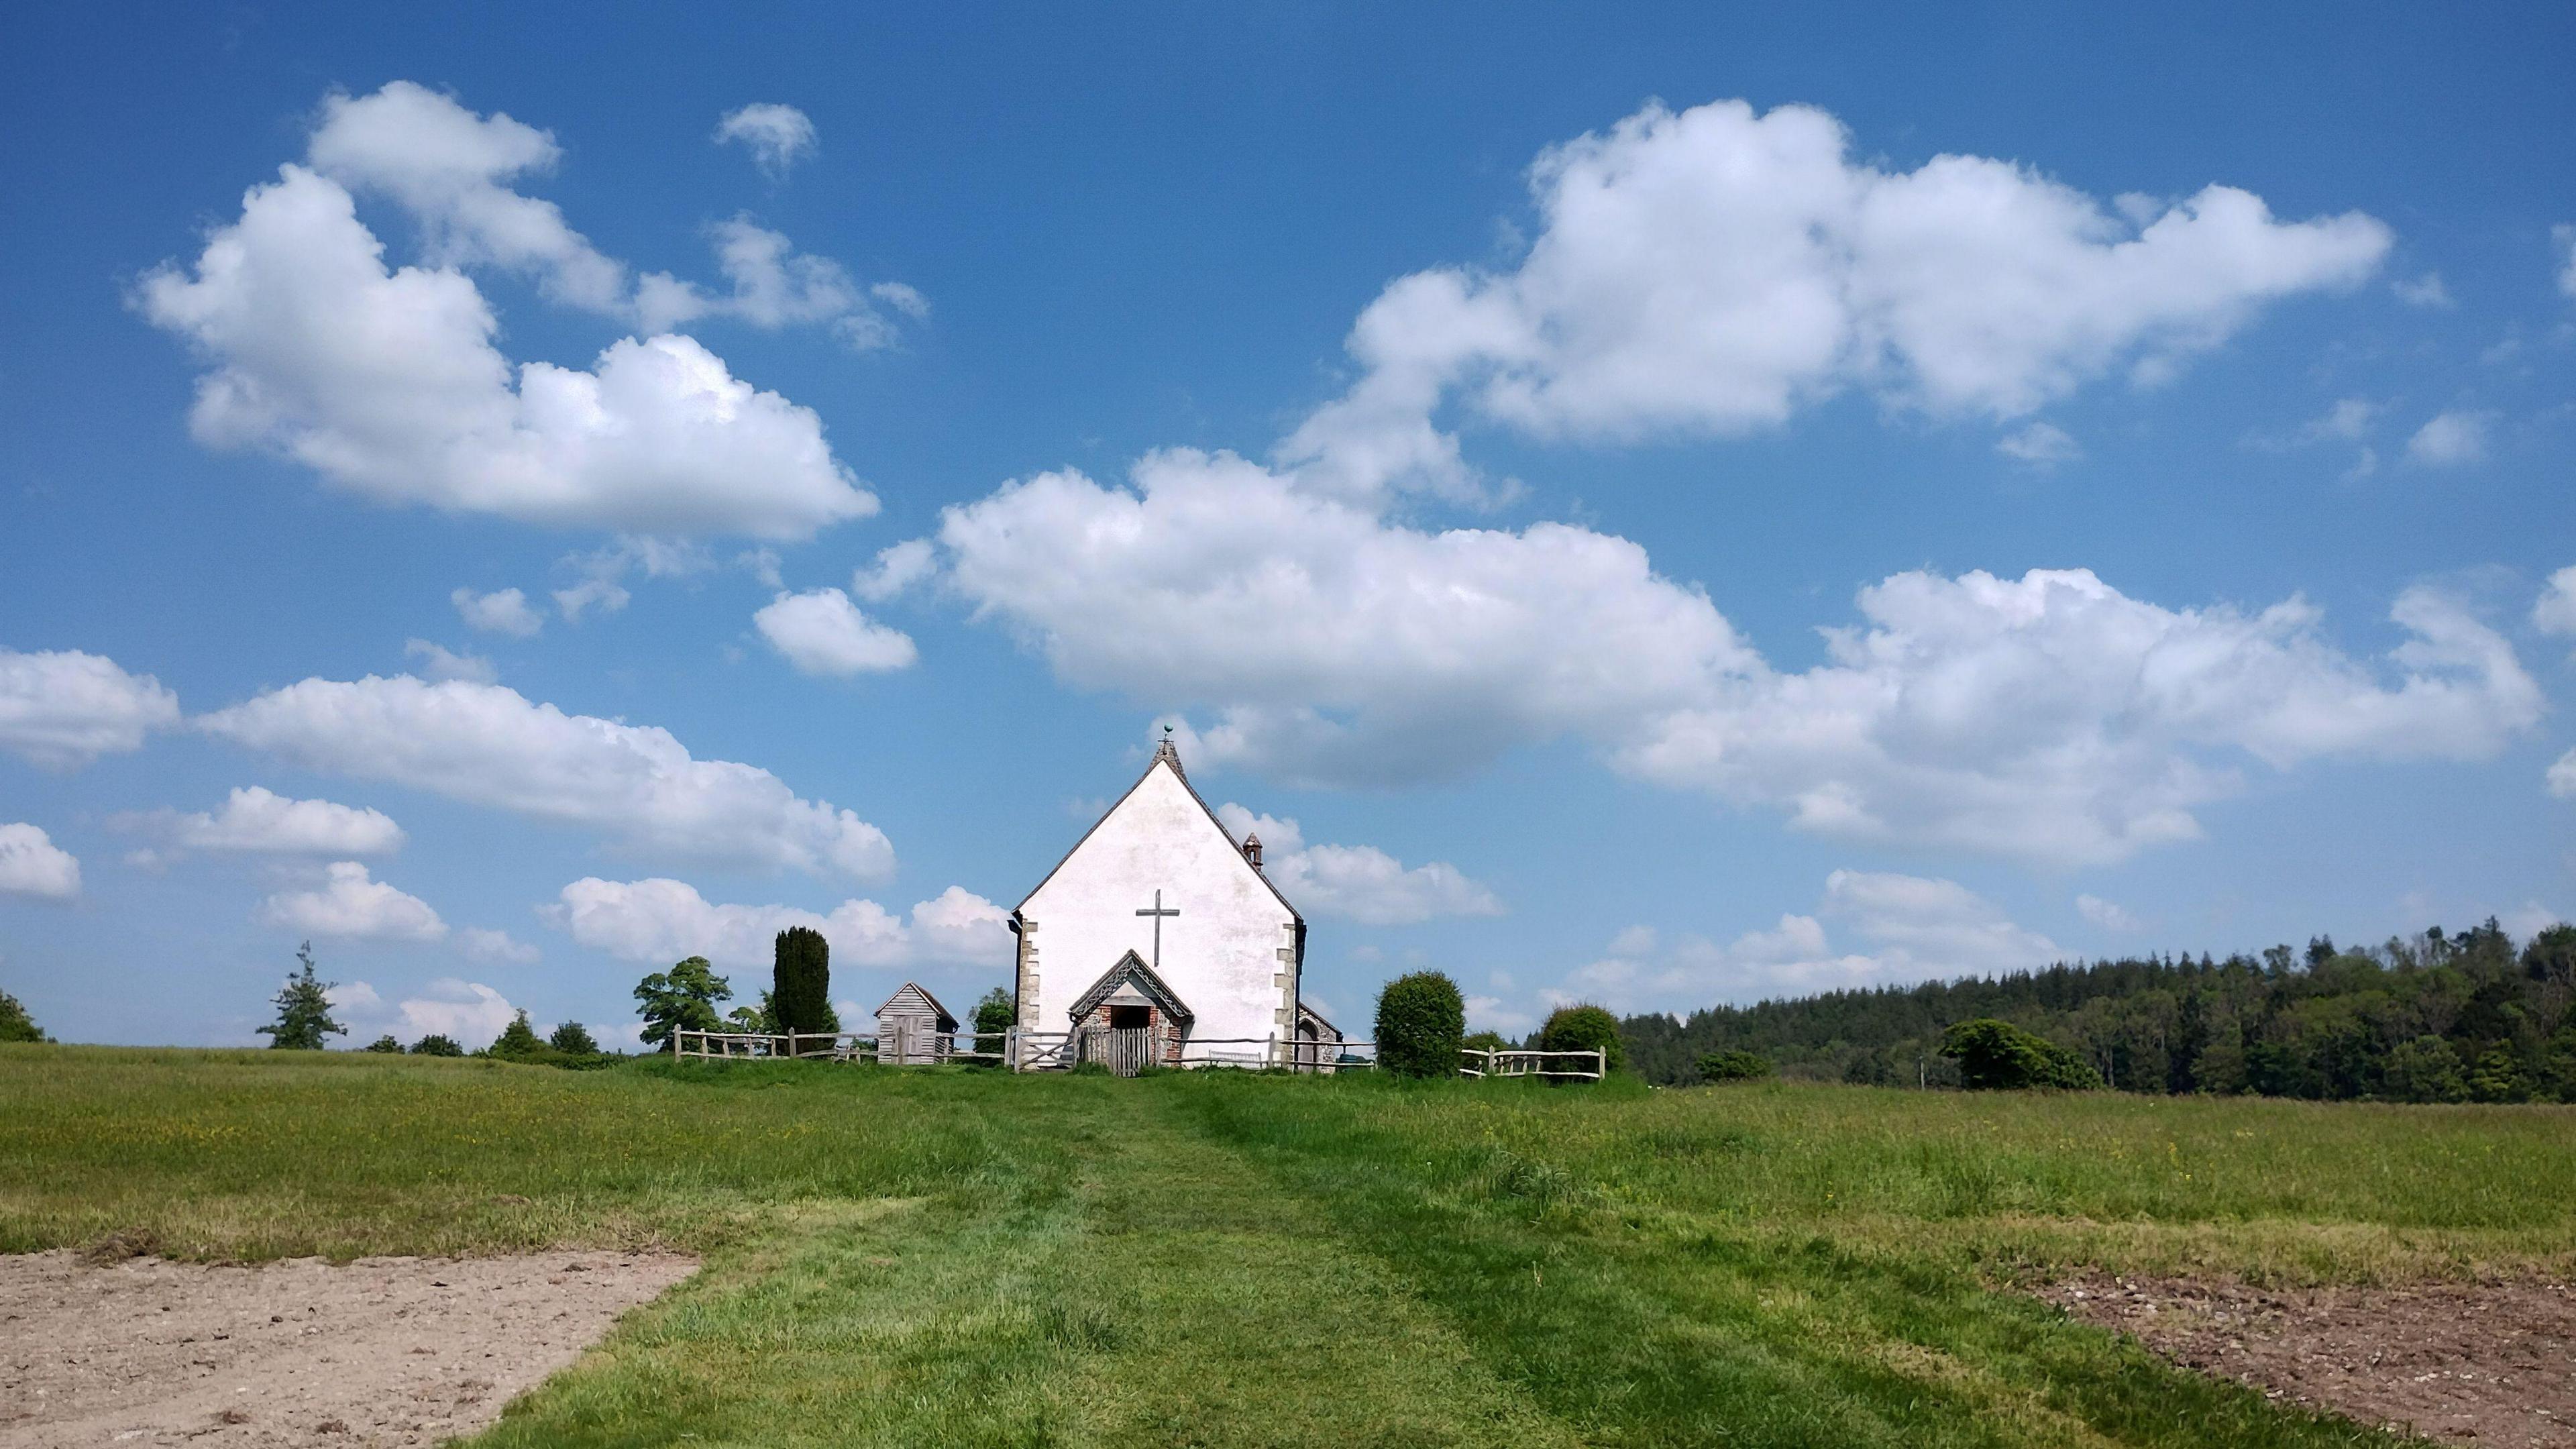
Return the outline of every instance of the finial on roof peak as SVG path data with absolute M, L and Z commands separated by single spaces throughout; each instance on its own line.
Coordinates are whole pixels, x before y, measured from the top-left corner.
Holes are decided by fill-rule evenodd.
M 1157 745 L 1155 758 L 1159 761 L 1168 762 L 1176 774 L 1186 778 L 1173 736 L 1173 726 L 1166 724 L 1163 728 L 1163 735 Z

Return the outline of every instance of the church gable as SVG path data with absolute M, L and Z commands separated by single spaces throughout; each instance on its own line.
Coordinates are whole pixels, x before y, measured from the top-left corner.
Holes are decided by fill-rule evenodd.
M 1154 1015 L 1200 1038 L 1244 1044 L 1291 1036 L 1304 922 L 1188 783 L 1175 749 L 1167 739 L 1142 775 L 1021 903 L 1012 918 L 1019 936 L 1018 1019 L 1022 1029 L 1060 1033 L 1075 1016 L 1074 1004 L 1131 955 L 1188 1016 L 1156 1008 Z

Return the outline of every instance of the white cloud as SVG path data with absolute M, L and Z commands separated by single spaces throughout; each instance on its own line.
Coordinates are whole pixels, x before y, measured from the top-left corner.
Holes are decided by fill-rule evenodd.
M 928 539 L 912 539 L 892 545 L 879 552 L 873 565 L 853 571 L 851 593 L 873 602 L 882 602 L 893 598 L 935 574 L 937 565 L 935 549 Z
M 2410 638 L 2380 663 L 2347 656 L 2325 638 L 2320 612 L 2297 597 L 2249 615 L 2224 605 L 2176 610 L 2129 598 L 2085 570 L 2034 570 L 2019 580 L 1903 573 L 1860 592 L 1863 626 L 1827 629 L 1828 662 L 1794 675 L 1775 672 L 1698 591 L 1657 575 L 1636 543 L 1565 525 L 1433 533 L 1394 525 L 1236 458 L 1174 451 L 1147 456 L 1129 493 L 1068 472 L 1041 475 L 944 514 L 946 584 L 1041 652 L 1067 684 L 1124 692 L 1151 707 L 1214 710 L 1189 747 L 1193 763 L 1248 765 L 1293 782 L 1338 786 L 1416 782 L 1475 769 L 1509 748 L 1570 735 L 1590 741 L 1627 774 L 1789 814 L 1802 829 L 1869 842 L 1974 848 L 2064 864 L 2106 861 L 2199 831 L 2192 808 L 2235 792 L 2246 756 L 2278 769 L 2319 758 L 2485 758 L 2538 717 L 2540 694 L 2503 639 L 2441 594 L 2409 589 L 2391 613 Z
M 460 934 L 460 944 L 465 954 L 476 960 L 505 962 L 515 964 L 533 964 L 541 959 L 541 953 L 535 946 L 518 941 L 505 930 L 474 927 L 464 929 Z
M 2554 247 L 2559 254 L 2558 287 L 2562 294 L 2576 300 L 2576 225 L 2561 224 L 2552 228 L 2552 239 Z
M 758 630 L 780 655 L 804 673 L 842 677 L 907 668 L 917 660 L 915 643 L 902 632 L 868 620 L 840 589 L 823 588 L 797 594 L 781 593 L 753 616 Z
M 405 844 L 405 833 L 391 818 L 373 808 L 356 808 L 321 799 L 294 799 L 256 786 L 232 788 L 220 813 L 157 811 L 113 816 L 114 826 L 151 833 L 172 849 L 216 852 L 364 856 L 392 854 Z
M 627 851 L 866 878 L 890 873 L 894 854 L 883 833 L 846 810 L 799 798 L 771 773 L 746 764 L 695 759 L 668 731 L 564 712 L 500 686 L 371 676 L 352 683 L 309 679 L 196 720 L 210 733 L 320 771 L 387 781 L 526 816 L 600 830 Z
M 2530 617 L 2534 627 L 2543 633 L 2554 636 L 2576 635 L 2576 566 L 2569 566 L 2551 575 L 2535 603 Z
M 469 1051 L 487 1047 L 516 1016 L 516 1008 L 500 993 L 486 984 L 453 978 L 437 978 L 425 988 L 427 994 L 388 1004 L 375 988 L 362 980 L 336 986 L 327 993 L 336 1015 L 350 1030 L 350 1040 L 361 1044 L 388 1032 L 408 1044 L 432 1034 L 447 1036 Z
M 268 898 L 260 911 L 261 921 L 316 936 L 376 940 L 434 941 L 445 936 L 448 927 L 427 903 L 384 882 L 371 880 L 366 866 L 356 861 L 342 861 L 325 866 L 323 884 L 314 890 L 281 892 Z
M 461 680 L 489 685 L 498 681 L 497 669 L 488 657 L 453 651 L 431 641 L 413 638 L 406 641 L 405 657 L 422 660 L 421 672 L 432 681 Z
M 2553 797 L 2564 799 L 2576 799 L 2576 750 L 2572 750 L 2551 765 L 2546 774 L 2547 789 Z
M 16 652 L 0 647 L 0 748 L 46 768 L 66 770 L 84 766 L 101 755 L 139 750 L 148 731 L 176 726 L 180 713 L 177 697 L 150 675 L 129 674 L 105 657 L 74 651 Z
M 167 264 L 142 280 L 136 302 L 150 321 L 194 343 L 212 367 L 199 381 L 191 431 L 208 447 L 266 447 L 311 467 L 331 483 L 382 503 L 416 503 L 545 524 L 797 538 L 878 507 L 834 457 L 812 412 L 734 378 L 721 360 L 690 338 L 667 335 L 614 342 L 587 373 L 536 361 L 514 369 L 492 343 L 497 318 L 473 282 L 453 265 L 386 269 L 380 241 L 357 219 L 349 191 L 319 172 L 289 163 L 276 182 L 249 190 L 239 220 L 212 233 L 192 272 Z M 448 233 L 422 218 L 456 257 L 535 266 L 569 296 L 593 286 L 570 243 L 535 213 L 503 208 L 498 218 L 454 208 Z M 449 188 L 434 167 L 422 186 Z
M 2401 594 L 2390 615 L 2409 635 L 2380 670 L 2337 651 L 2322 635 L 2320 611 L 2297 597 L 2250 615 L 2228 607 L 2173 610 L 2126 597 L 2085 570 L 2034 570 L 2017 580 L 1904 573 L 1861 592 L 1866 627 L 1825 630 L 1829 662 L 1797 675 L 1756 667 L 1705 704 L 1658 718 L 1614 756 L 1633 774 L 1740 802 L 1784 807 L 1799 827 L 1849 839 L 1973 848 L 2060 864 L 2113 862 L 2141 847 L 2198 836 L 2193 808 L 2238 789 L 2240 756 L 2282 769 L 2310 759 L 2484 759 L 2538 719 L 2543 701 L 2506 641 L 2448 597 L 2419 587 Z
M 1363 376 L 1283 443 L 1280 456 L 1320 486 L 1359 496 L 1402 482 L 1457 490 L 1463 481 L 1455 442 L 1433 419 L 1452 396 L 1480 416 L 1536 436 L 1620 439 L 1667 433 L 1734 435 L 1778 425 L 1803 405 L 1850 387 L 1934 416 L 2019 417 L 2115 369 L 2150 382 L 2242 329 L 2266 303 L 2303 292 L 2353 287 L 2375 272 L 2391 243 L 2388 228 L 2361 213 L 2283 224 L 2253 194 L 2217 185 L 2173 204 L 2123 197 L 2117 210 L 2013 162 L 1945 154 L 1908 173 L 1852 161 L 1842 124 L 1815 108 L 1722 101 L 1675 114 L 1658 105 L 1541 154 L 1529 174 L 1540 230 L 1515 267 L 1499 272 L 1443 267 L 1398 279 L 1361 315 L 1347 345 Z
M 501 633 L 523 638 L 535 636 L 543 627 L 543 617 L 530 606 L 522 590 L 515 587 L 479 594 L 469 587 L 459 587 L 451 593 L 451 600 L 463 621 L 476 630 Z
M 81 887 L 80 864 L 72 854 L 54 845 L 46 831 L 28 823 L 0 823 L 0 894 L 51 900 L 70 900 L 78 895 Z
M 613 613 L 623 610 L 631 600 L 631 592 L 612 579 L 595 577 L 565 589 L 554 591 L 552 596 L 564 618 L 570 623 L 578 623 L 586 611 L 594 607 L 603 613 Z
M 793 325 L 823 324 L 854 349 L 864 351 L 893 345 L 898 335 L 896 325 L 871 302 L 881 299 L 915 319 L 927 314 L 927 302 L 912 288 L 894 282 L 863 289 L 837 261 L 796 251 L 788 238 L 741 215 L 709 228 L 719 266 L 731 288 L 722 294 L 663 273 L 647 274 L 638 285 L 635 308 L 638 323 L 648 331 L 675 327 L 710 318 L 726 318 L 773 330 Z
M 2142 928 L 2141 923 L 2132 913 L 2115 903 L 2089 894 L 2080 894 L 2075 899 L 2075 905 L 2080 916 L 2090 923 L 2103 929 L 2118 932 L 2133 932 Z
M 2054 425 L 2042 421 L 2033 423 L 1997 441 L 1997 451 L 2009 457 L 2037 468 L 2046 469 L 2079 460 L 2084 451 L 2073 437 Z
M 1422 531 L 1385 525 L 1369 512 L 1293 488 L 1287 480 L 1238 458 L 1173 450 L 1140 460 L 1133 494 L 1070 472 L 1044 474 L 942 515 L 949 581 L 983 618 L 1009 625 L 1073 685 L 1120 690 L 1159 707 L 1214 703 L 1221 717 L 1191 748 L 1192 761 L 1253 763 L 1294 782 L 1397 783 L 1468 771 L 1515 744 L 1637 719 L 1702 696 L 1716 677 L 1752 664 L 1752 655 L 1702 594 L 1656 576 L 1636 543 L 1549 522 L 1516 533 L 1484 530 Z
M 1318 916 L 1337 917 L 1372 925 L 1408 924 L 1447 917 L 1501 915 L 1505 907 L 1491 890 L 1443 861 L 1410 868 L 1375 846 L 1306 845 L 1297 821 L 1258 814 L 1229 801 L 1215 812 L 1238 841 L 1257 833 L 1264 846 L 1264 871 L 1298 910 Z
M 2477 463 L 2485 460 L 2494 413 L 2469 410 L 2449 410 L 2427 421 L 2407 442 L 2405 454 L 2408 461 L 2425 467 L 2453 467 Z
M 847 899 L 826 915 L 787 905 L 712 904 L 687 882 L 663 878 L 618 882 L 591 877 L 564 886 L 557 903 L 540 908 L 540 917 L 582 945 L 633 962 L 667 963 L 696 954 L 727 970 L 754 970 L 772 964 L 776 933 L 800 924 L 826 936 L 835 969 L 909 968 L 928 965 L 975 965 L 1006 972 L 1013 955 L 1005 910 L 956 886 L 912 908 L 909 920 L 865 899 Z
M 778 103 L 753 103 L 723 114 L 713 138 L 717 144 L 736 143 L 746 145 L 760 169 L 774 179 L 783 177 L 795 162 L 816 150 L 816 130 L 810 118 L 798 108 Z
M 2064 953 L 2046 937 L 2017 926 L 1996 906 L 1951 880 L 1839 870 L 1831 874 L 1817 915 L 1783 914 L 1774 928 L 1746 932 L 1724 946 L 1693 935 L 1663 945 L 1652 931 L 1624 931 L 1607 954 L 1539 993 L 1546 1002 L 1595 1001 L 1616 1011 L 1687 1010 L 1722 1002 L 1745 1003 L 1769 997 L 2035 969 L 2063 958 Z M 1837 952 L 1829 942 L 1826 919 L 1848 926 L 1871 950 Z
M 2446 309 L 2455 305 L 2440 274 L 2436 270 L 2413 279 L 2399 278 L 2391 283 L 2393 294 L 2406 305 L 2427 308 Z

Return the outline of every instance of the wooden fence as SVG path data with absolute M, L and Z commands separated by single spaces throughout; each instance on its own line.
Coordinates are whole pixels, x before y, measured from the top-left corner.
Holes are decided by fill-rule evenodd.
M 1003 1034 L 899 1032 L 882 1038 L 875 1033 L 819 1032 L 758 1033 L 675 1030 L 671 1037 L 674 1057 L 715 1060 L 804 1059 L 908 1065 L 987 1061 L 1018 1071 L 1065 1070 L 1081 1062 L 1096 1062 L 1127 1077 L 1148 1065 L 1258 1069 L 1279 1067 L 1322 1074 L 1377 1066 L 1374 1041 L 1326 1042 L 1278 1038 L 1184 1039 L 1175 1058 L 1159 1052 L 1147 1028 L 1093 1029 L 1080 1033 L 1052 1033 L 1013 1028 Z M 1598 1080 L 1606 1076 L 1603 1052 L 1463 1049 L 1460 1076 Z
M 1460 1075 L 1470 1077 L 1529 1077 L 1602 1081 L 1606 1074 L 1606 1055 L 1599 1051 L 1490 1050 L 1463 1048 Z M 1552 1061 L 1568 1063 L 1563 1066 L 1551 1066 Z

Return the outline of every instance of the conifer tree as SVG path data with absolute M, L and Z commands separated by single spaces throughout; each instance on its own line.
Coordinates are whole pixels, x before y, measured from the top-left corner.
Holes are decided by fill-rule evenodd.
M 799 925 L 779 932 L 776 938 L 773 989 L 769 1003 L 778 1031 L 821 1032 L 838 1030 L 838 1022 L 829 1001 L 829 948 L 820 932 Z
M 600 1049 L 596 1041 L 583 1024 L 576 1021 L 568 1021 L 556 1026 L 549 1039 L 549 1045 L 556 1051 L 573 1056 L 591 1056 L 599 1054 Z
M 327 992 L 339 983 L 318 982 L 309 940 L 298 947 L 299 974 L 290 975 L 274 1001 L 279 1013 L 276 1022 L 257 1029 L 257 1034 L 271 1035 L 273 1049 L 321 1050 L 326 1034 L 346 1034 L 347 1028 L 331 1017 Z
M 489 1055 L 506 1058 L 523 1058 L 543 1052 L 546 1044 L 534 1032 L 526 1011 L 522 1008 L 489 1048 Z

